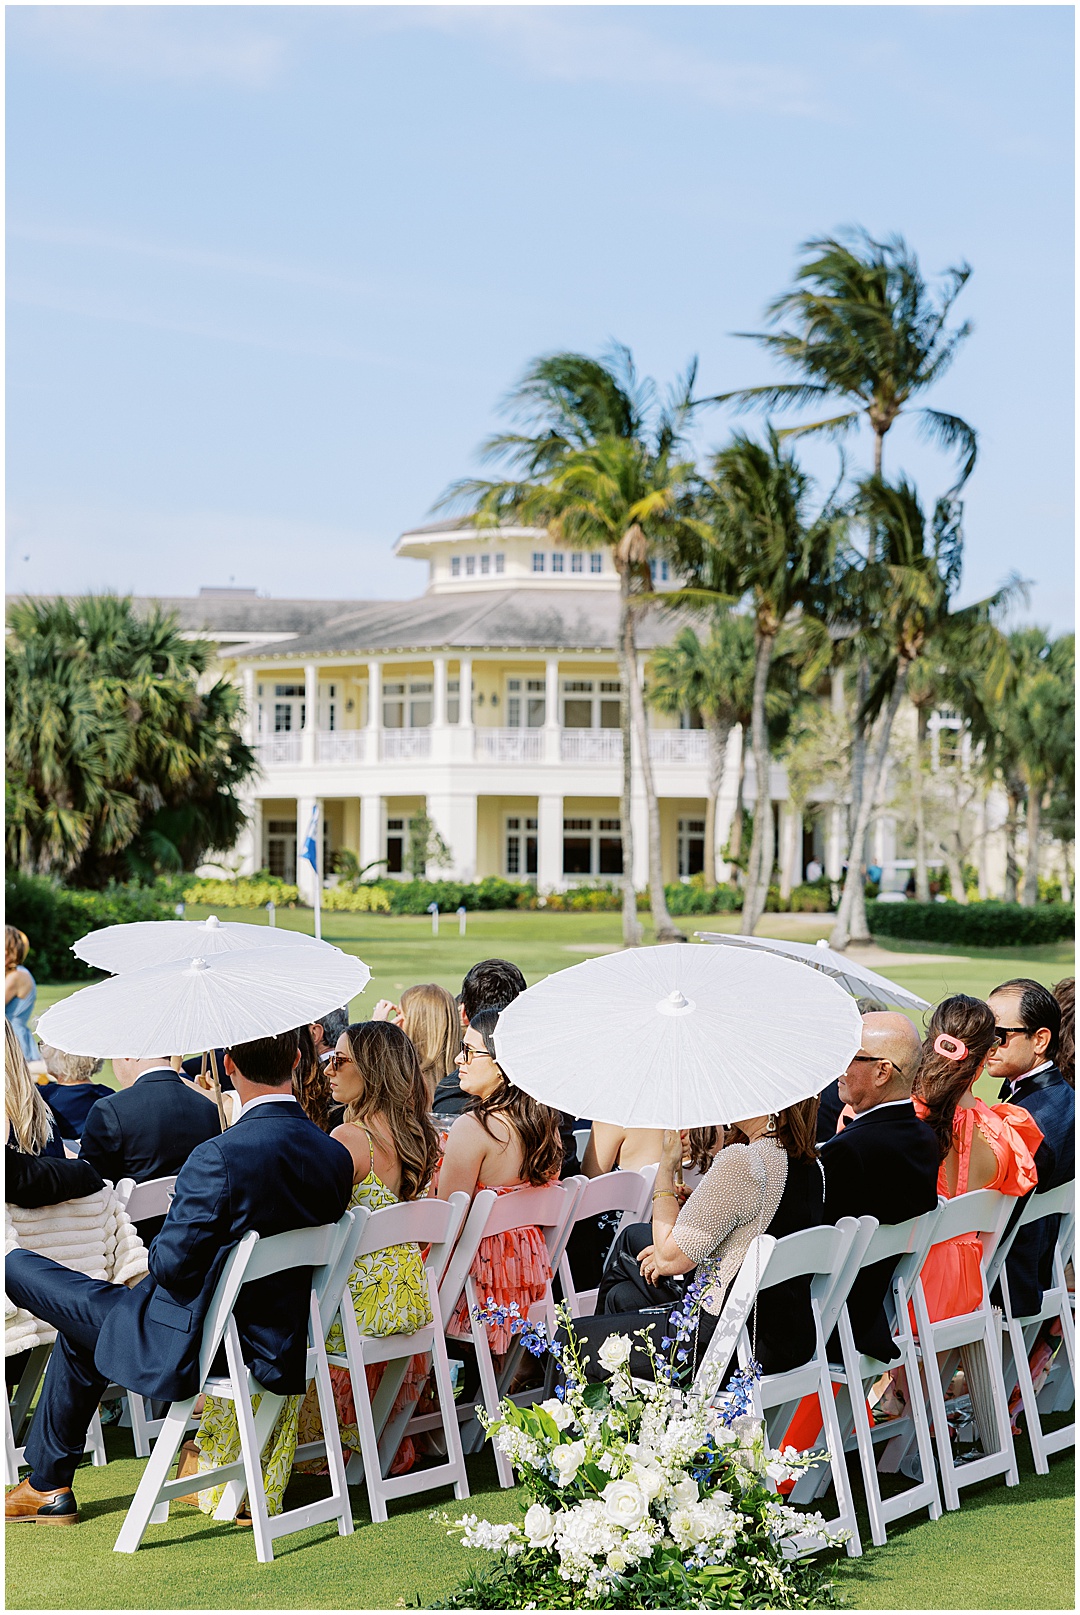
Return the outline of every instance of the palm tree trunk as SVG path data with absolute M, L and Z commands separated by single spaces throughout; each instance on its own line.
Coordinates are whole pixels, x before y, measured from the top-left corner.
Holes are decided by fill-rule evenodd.
M 723 788 L 727 747 L 732 724 L 714 717 L 705 719 L 709 735 L 709 757 L 705 827 L 704 876 L 706 887 L 711 890 L 717 886 L 716 831 L 719 798 Z
M 862 842 L 856 853 L 855 829 L 861 810 L 866 774 L 868 726 L 864 711 L 870 685 L 869 659 L 864 655 L 859 660 L 856 676 L 855 707 L 852 732 L 851 767 L 851 794 L 848 823 L 848 873 L 854 863 L 862 870 Z M 829 943 L 834 948 L 846 945 L 852 934 L 868 933 L 863 882 L 859 881 L 856 889 L 850 890 L 846 875 L 840 905 L 847 904 L 843 944 L 839 942 L 839 911 Z
M 865 779 L 852 837 L 851 851 L 842 896 L 830 942 L 833 949 L 843 949 L 852 941 L 870 941 L 870 931 L 866 919 L 862 851 L 874 804 L 884 777 L 893 723 L 907 684 L 908 662 L 901 661 L 881 724 L 881 728 L 869 775 Z M 858 926 L 855 909 L 855 890 L 863 900 L 861 907 L 862 923 Z
M 967 905 L 968 900 L 961 859 L 955 844 L 956 836 L 952 834 L 943 849 L 950 881 L 950 888 L 953 901 L 962 906 Z
M 656 941 L 660 943 L 685 941 L 686 937 L 675 925 L 667 909 L 663 882 L 661 837 L 658 805 L 649 749 L 649 739 L 643 695 L 638 676 L 636 645 L 636 611 L 631 603 L 628 613 L 628 628 L 623 640 L 628 699 L 634 731 L 637 741 L 648 812 L 650 905 L 653 918 Z
M 1018 897 L 1019 873 L 1016 846 L 1017 827 L 1020 807 L 1020 787 L 1017 781 L 1009 780 L 1006 785 L 1008 804 L 1008 810 L 1005 827 L 1006 851 L 1005 901 L 1015 903 Z
M 621 702 L 622 774 L 622 789 L 620 805 L 622 855 L 623 860 L 622 919 L 623 946 L 629 948 L 641 945 L 642 928 L 637 916 L 636 897 L 633 876 L 633 835 L 631 815 L 632 787 L 632 727 L 629 700 Z M 629 578 L 625 570 L 620 570 L 619 662 L 624 688 L 629 689 L 628 679 L 636 678 L 636 660 Z M 631 653 L 627 656 L 627 644 Z
M 744 808 L 743 795 L 745 776 L 745 758 L 746 754 L 745 733 L 740 735 L 736 787 L 736 801 L 728 843 L 728 859 L 734 868 L 741 857 L 744 825 Z M 737 883 L 738 872 L 736 867 L 735 879 Z
M 758 628 L 756 632 L 755 663 L 751 727 L 756 783 L 753 831 L 742 914 L 741 934 L 752 935 L 765 907 L 772 862 L 773 843 L 769 786 L 769 755 L 765 700 L 775 636 Z
M 925 812 L 923 782 L 923 763 L 927 721 L 925 708 L 920 705 L 917 710 L 917 720 L 914 756 L 913 787 L 916 863 L 916 902 L 930 902 L 929 878 L 927 866 Z
M 1041 788 L 1033 781 L 1029 784 L 1027 806 L 1027 853 L 1023 885 L 1020 900 L 1021 906 L 1034 907 L 1038 902 L 1039 839 L 1042 801 Z

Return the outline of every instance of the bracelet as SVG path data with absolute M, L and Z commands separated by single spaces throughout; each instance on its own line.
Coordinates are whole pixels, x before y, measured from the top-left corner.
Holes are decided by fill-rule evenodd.
M 669 1196 L 677 1199 L 679 1198 L 674 1190 L 655 1191 L 652 1195 L 652 1201 L 654 1202 L 659 1198 Z

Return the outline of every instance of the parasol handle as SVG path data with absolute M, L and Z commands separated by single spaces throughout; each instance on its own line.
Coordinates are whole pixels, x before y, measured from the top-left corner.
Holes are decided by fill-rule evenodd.
M 229 1124 L 226 1117 L 216 1058 L 216 1051 L 211 1050 L 209 1055 L 213 1092 L 218 1111 L 221 1131 L 227 1130 Z M 204 1062 L 207 1057 L 204 1053 Z

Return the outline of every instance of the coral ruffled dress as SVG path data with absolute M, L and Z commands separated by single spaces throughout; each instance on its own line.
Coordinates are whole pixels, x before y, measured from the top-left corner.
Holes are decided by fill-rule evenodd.
M 486 1306 L 490 1296 L 502 1308 L 516 1302 L 521 1316 L 525 1318 L 531 1305 L 543 1297 L 552 1276 L 546 1243 L 540 1230 L 531 1225 L 484 1238 L 470 1269 L 481 1307 Z M 507 1351 L 513 1338 L 509 1324 L 492 1323 L 487 1324 L 489 1344 L 492 1351 L 500 1355 Z M 468 1337 L 471 1332 L 467 1301 L 463 1294 L 446 1331 L 451 1336 Z M 529 1186 L 523 1180 L 510 1184 L 493 1187 L 497 1196 Z M 476 1193 L 490 1186 L 477 1182 Z
M 976 1127 L 996 1158 L 997 1172 L 987 1187 L 1009 1196 L 1024 1196 L 1038 1184 L 1034 1156 L 1044 1137 L 1029 1111 L 1006 1102 L 988 1106 L 977 1098 L 971 1107 L 956 1106 L 953 1125 L 954 1146 L 959 1156 L 956 1189 L 950 1192 L 943 1162 L 938 1172 L 937 1193 L 949 1199 L 967 1192 L 973 1139 Z M 964 1315 L 978 1308 L 982 1298 L 981 1264 L 982 1246 L 978 1234 L 966 1234 L 933 1246 L 922 1269 L 922 1282 L 931 1321 Z M 913 1100 L 918 1115 L 925 1120 L 927 1109 L 917 1097 Z

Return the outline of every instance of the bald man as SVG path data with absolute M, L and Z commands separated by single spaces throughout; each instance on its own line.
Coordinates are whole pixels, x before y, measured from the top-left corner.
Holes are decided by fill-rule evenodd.
M 882 1224 L 897 1225 L 936 1207 L 939 1146 L 932 1128 L 916 1116 L 910 1093 L 921 1055 L 921 1042 L 913 1023 L 900 1013 L 864 1013 L 861 1046 L 839 1079 L 839 1099 L 855 1112 L 842 1131 L 818 1146 L 825 1177 L 824 1222 L 834 1223 L 844 1216 L 874 1216 Z M 884 1305 L 896 1263 L 893 1257 L 860 1271 L 847 1302 L 856 1344 L 860 1351 L 885 1363 L 900 1355 L 893 1343 Z

